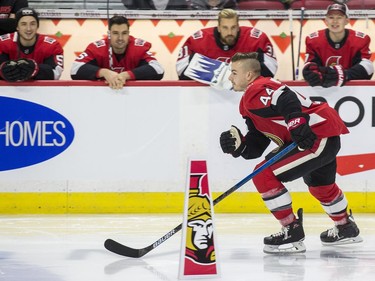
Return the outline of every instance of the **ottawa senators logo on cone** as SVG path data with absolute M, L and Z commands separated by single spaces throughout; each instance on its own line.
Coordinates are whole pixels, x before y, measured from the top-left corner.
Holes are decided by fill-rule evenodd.
M 202 196 L 198 194 L 199 189 L 192 189 L 189 193 L 189 203 L 188 214 L 186 248 L 186 256 L 199 263 L 211 263 L 216 261 L 213 242 L 213 224 L 211 214 L 210 201 L 208 197 L 204 195 Z
M 182 278 L 190 276 L 208 276 L 219 275 L 219 270 L 217 260 L 217 251 L 215 254 L 215 235 L 213 213 L 213 202 L 212 202 L 209 188 L 206 161 L 202 160 L 191 160 L 189 164 L 190 172 L 188 176 L 188 182 L 185 195 L 185 199 L 183 235 L 180 257 L 180 270 L 179 277 Z

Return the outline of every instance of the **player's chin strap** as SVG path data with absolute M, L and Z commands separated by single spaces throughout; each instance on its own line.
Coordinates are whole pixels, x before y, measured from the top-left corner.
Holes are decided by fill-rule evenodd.
M 233 86 L 229 79 L 231 72 L 229 64 L 221 61 L 209 58 L 199 53 L 195 53 L 192 58 L 188 66 L 184 72 L 184 75 L 192 79 L 211 86 L 217 89 L 222 90 L 231 90 Z

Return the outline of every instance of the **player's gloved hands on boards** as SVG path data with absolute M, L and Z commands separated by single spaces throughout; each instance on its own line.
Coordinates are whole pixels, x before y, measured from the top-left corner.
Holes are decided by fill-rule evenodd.
M 244 150 L 246 146 L 244 142 L 243 141 L 244 138 L 240 130 L 236 127 L 232 125 L 230 130 L 223 132 L 220 137 L 220 144 L 223 152 L 225 153 L 232 154 L 233 157 L 239 157 Z
M 25 81 L 33 78 L 37 75 L 39 71 L 39 67 L 37 63 L 34 60 L 30 59 L 26 59 L 22 58 L 17 60 L 17 65 L 20 72 L 20 79 L 21 81 Z
M 344 85 L 346 81 L 346 77 L 345 72 L 341 65 L 333 65 L 335 66 L 323 67 L 319 67 L 319 71 L 321 72 L 323 77 L 323 81 L 322 86 L 325 88 L 336 86 L 340 87 Z
M 17 65 L 17 62 L 12 60 L 11 60 L 3 62 L 0 66 L 0 76 L 6 81 L 11 82 L 15 82 L 20 80 L 21 79 L 20 72 Z
M 319 68 L 317 64 L 313 62 L 310 62 L 306 64 L 303 69 L 303 76 L 306 81 L 309 85 L 313 87 L 316 86 L 322 86 L 323 82 L 323 78 L 322 74 L 319 70 Z
M 292 140 L 297 144 L 299 148 L 303 150 L 307 149 L 311 149 L 313 147 L 314 143 L 317 138 L 315 134 L 311 129 L 308 123 L 310 118 L 309 115 L 301 112 L 296 112 L 288 115 L 287 121 L 287 127 L 291 135 Z

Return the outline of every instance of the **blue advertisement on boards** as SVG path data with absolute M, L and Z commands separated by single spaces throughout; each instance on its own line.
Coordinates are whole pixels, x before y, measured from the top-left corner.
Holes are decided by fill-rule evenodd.
M 32 102 L 14 98 L 6 97 L 0 97 L 0 171 L 16 169 L 36 164 L 52 158 L 58 155 L 67 149 L 71 144 L 74 138 L 74 129 L 69 120 L 56 111 L 42 105 Z

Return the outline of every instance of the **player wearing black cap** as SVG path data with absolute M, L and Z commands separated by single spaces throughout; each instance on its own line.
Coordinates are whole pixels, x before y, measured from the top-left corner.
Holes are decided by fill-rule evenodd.
M 348 7 L 344 4 L 336 3 L 328 6 L 325 21 L 327 28 L 313 33 L 306 37 L 306 63 L 303 70 L 304 79 L 312 86 L 321 86 L 325 87 L 338 86 L 343 86 L 347 80 L 356 80 L 371 79 L 374 71 L 373 65 L 370 59 L 371 53 L 369 48 L 370 42 L 370 37 L 364 33 L 344 28 L 349 22 L 349 12 Z
M 37 12 L 31 8 L 23 8 L 16 13 L 17 32 L 3 35 L 0 38 L 0 78 L 10 82 L 24 81 L 32 79 L 39 80 L 56 80 L 60 78 L 63 70 L 63 50 L 59 42 L 48 36 L 37 33 L 39 25 L 39 18 Z

